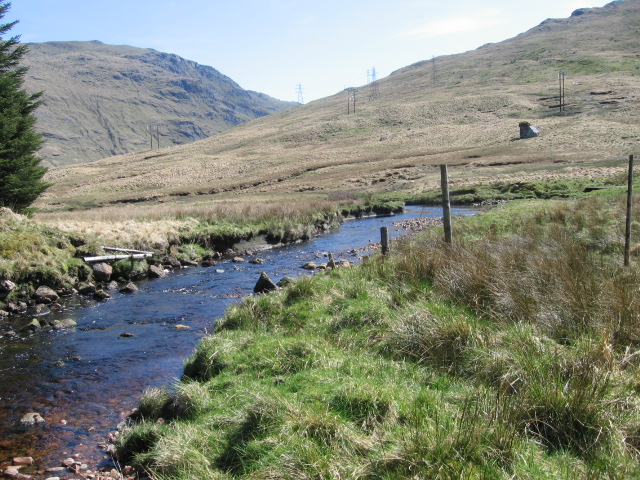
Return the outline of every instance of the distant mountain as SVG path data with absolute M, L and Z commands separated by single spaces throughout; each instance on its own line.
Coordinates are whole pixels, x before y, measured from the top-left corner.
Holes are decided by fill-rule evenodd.
M 151 149 L 153 132 L 153 148 L 162 147 L 177 145 L 212 136 L 246 121 L 290 108 L 298 104 L 278 100 L 263 94 L 243 89 L 231 79 L 214 69 L 172 54 L 127 46 L 114 46 L 95 41 L 85 42 L 50 42 L 29 44 L 29 52 L 24 63 L 30 68 L 24 81 L 28 92 L 44 91 L 44 104 L 37 110 L 38 128 L 47 140 L 40 153 L 45 164 L 58 165 L 81 163 L 115 155 Z
M 568 18 L 547 20 L 516 37 L 460 54 L 436 57 L 400 69 L 372 85 L 366 85 L 281 112 L 247 122 L 214 137 L 160 151 L 118 156 L 87 164 L 49 169 L 46 179 L 54 184 L 39 200 L 38 207 L 54 209 L 150 202 L 199 202 L 242 198 L 289 195 L 299 202 L 301 197 L 350 198 L 359 193 L 394 192 L 420 193 L 440 186 L 438 164 L 450 164 L 453 186 L 501 181 L 623 174 L 628 154 L 637 153 L 640 145 L 640 0 L 615 1 L 601 8 L 579 8 Z M 519 140 L 519 122 L 529 122 L 542 132 L 537 138 Z M 564 108 L 559 111 L 559 71 L 566 73 Z M 357 94 L 357 113 L 346 109 L 349 96 Z

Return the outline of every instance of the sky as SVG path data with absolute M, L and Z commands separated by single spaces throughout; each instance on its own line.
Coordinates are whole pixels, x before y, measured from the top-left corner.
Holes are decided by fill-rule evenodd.
M 334 94 L 348 87 L 365 85 L 371 80 L 374 69 L 378 79 L 388 76 L 393 71 L 419 61 L 475 49 L 485 44 L 505 40 L 536 26 L 545 19 L 568 17 L 577 8 L 605 6 L 611 0 L 539 0 L 528 2 L 509 0 L 476 1 L 470 0 L 78 0 L 11 0 L 12 6 L 1 23 L 20 20 L 9 34 L 20 35 L 22 42 L 71 41 L 98 40 L 107 44 L 143 47 L 174 54 L 213 67 L 236 82 L 243 88 L 264 93 L 279 99 L 297 101 L 300 89 L 304 103 Z

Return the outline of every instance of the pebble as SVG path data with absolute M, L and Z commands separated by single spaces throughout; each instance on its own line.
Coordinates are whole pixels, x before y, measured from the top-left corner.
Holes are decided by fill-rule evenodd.
M 58 466 L 60 467 L 51 467 L 46 469 L 45 472 L 50 473 L 55 473 L 62 472 L 66 470 L 66 467 L 62 467 Z
M 27 480 L 33 478 L 32 476 L 23 474 L 20 473 L 18 469 L 22 467 L 18 467 L 12 466 L 7 468 L 3 471 L 4 475 L 11 478 Z
M 42 423 L 46 421 L 44 419 L 39 413 L 33 412 L 31 412 L 24 415 L 21 420 L 21 423 L 31 425 L 38 423 Z

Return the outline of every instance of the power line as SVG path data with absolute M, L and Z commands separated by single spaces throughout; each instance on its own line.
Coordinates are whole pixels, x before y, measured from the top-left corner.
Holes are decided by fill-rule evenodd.
M 369 71 L 367 71 L 367 82 L 369 85 L 369 101 L 370 101 L 379 97 L 379 93 L 376 70 L 375 66 Z
M 303 90 L 302 85 L 303 84 L 299 83 L 296 88 L 298 97 L 298 103 L 300 104 L 304 104 L 303 94 Z

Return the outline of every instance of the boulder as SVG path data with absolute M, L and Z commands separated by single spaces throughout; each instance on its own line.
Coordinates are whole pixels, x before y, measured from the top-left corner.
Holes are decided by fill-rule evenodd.
M 236 256 L 231 260 L 235 263 L 240 263 L 245 262 L 245 259 L 242 257 Z
M 266 272 L 263 271 L 260 276 L 254 288 L 254 293 L 267 293 L 277 289 L 277 285 L 273 282 Z
M 78 289 L 78 292 L 82 295 L 91 295 L 95 293 L 96 291 L 96 286 L 92 283 L 88 283 L 84 284 L 81 284 Z
M 154 265 L 150 265 L 148 269 L 148 274 L 149 278 L 161 278 L 165 276 L 166 274 L 164 268 L 161 266 Z
M 107 299 L 111 297 L 111 295 L 105 291 L 103 290 L 96 290 L 94 294 L 93 293 L 93 298 L 98 301 L 102 301 Z
M 10 280 L 5 279 L 0 281 L 0 293 L 9 293 L 13 291 L 16 287 L 15 283 L 11 282 Z
M 261 265 L 266 263 L 266 261 L 264 259 L 260 258 L 254 258 L 250 260 L 249 263 L 254 264 L 259 264 Z
M 34 459 L 31 457 L 14 457 L 12 463 L 15 465 L 27 465 L 25 466 L 31 465 L 34 463 Z
M 161 263 L 166 266 L 170 267 L 173 269 L 178 269 L 182 267 L 181 263 L 176 257 L 172 256 L 168 256 L 164 258 L 163 259 Z
M 29 475 L 19 473 L 19 468 L 22 468 L 22 466 L 9 466 L 11 467 L 7 467 L 4 471 L 4 476 L 14 479 L 18 479 L 27 480 L 33 479 L 33 477 Z
M 38 319 L 34 318 L 21 330 L 25 331 L 29 331 L 34 332 L 41 329 L 42 325 Z
M 6 309 L 11 313 L 24 313 L 27 309 L 27 304 L 23 302 L 19 302 L 18 304 L 13 303 L 9 303 L 6 305 Z
M 314 270 L 318 268 L 318 267 L 315 262 L 310 262 L 312 261 L 305 263 L 301 268 L 308 270 Z
M 35 292 L 33 296 L 34 299 L 37 303 L 46 304 L 52 303 L 58 301 L 59 297 L 57 293 L 52 289 L 46 286 L 40 286 Z
M 201 266 L 206 267 L 212 267 L 217 265 L 217 261 L 215 259 L 211 258 L 206 258 L 201 262 Z
M 295 282 L 295 278 L 291 277 L 284 277 L 278 281 L 277 286 L 281 288 L 283 288 L 294 283 Z
M 35 315 L 41 316 L 42 315 L 46 315 L 51 313 L 51 311 L 48 306 L 42 303 L 38 303 L 33 307 L 32 314 Z
M 113 272 L 113 268 L 109 264 L 105 263 L 98 263 L 93 266 L 93 275 L 96 281 L 101 282 L 108 282 L 110 279 Z
M 180 260 L 181 266 L 184 267 L 194 267 L 199 265 L 198 262 L 192 260 L 186 259 L 182 259 L 184 260 Z
M 132 293 L 138 291 L 138 287 L 132 282 L 130 282 L 128 283 L 120 289 L 120 292 L 123 293 Z
M 61 320 L 57 320 L 53 322 L 52 326 L 53 330 L 57 330 L 70 329 L 74 328 L 77 326 L 77 322 L 71 319 L 63 319 Z

